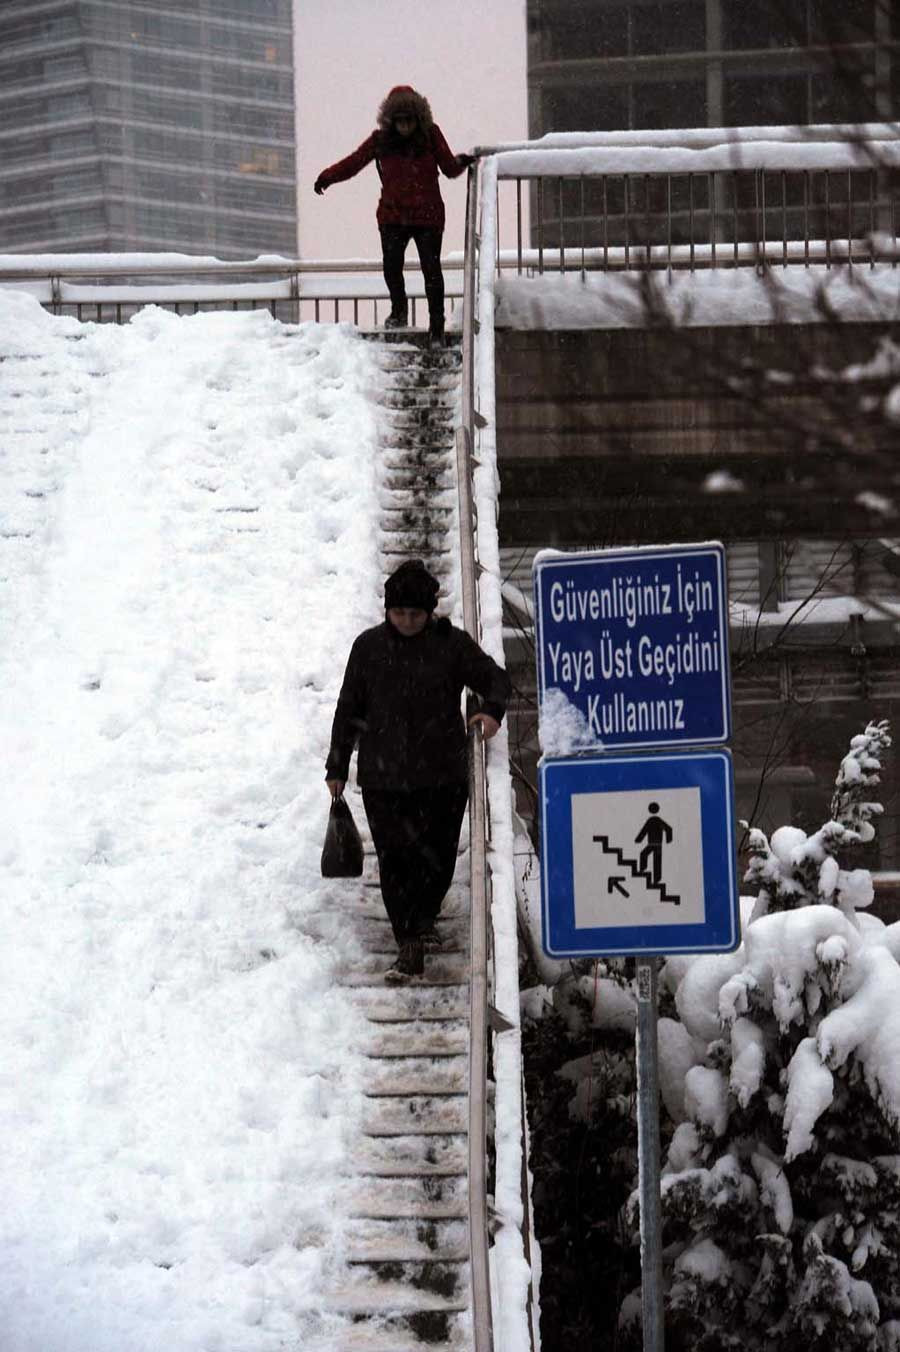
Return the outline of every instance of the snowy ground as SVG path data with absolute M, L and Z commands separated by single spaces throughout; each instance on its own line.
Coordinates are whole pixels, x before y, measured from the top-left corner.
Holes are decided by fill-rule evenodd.
M 0 290 L 0 681 L 0 729 L 6 769 L 0 794 L 0 879 L 7 923 L 0 969 L 0 1133 L 0 1343 L 5 1352 L 264 1352 L 298 1346 L 327 1270 L 340 1256 L 341 1209 L 331 1194 L 359 1113 L 358 1016 L 334 981 L 335 967 L 352 959 L 349 940 L 316 940 L 338 884 L 323 884 L 317 864 L 327 809 L 322 766 L 336 691 L 352 635 L 378 617 L 373 499 L 375 414 L 366 392 L 380 379 L 368 346 L 342 327 L 280 327 L 264 313 L 175 316 L 149 310 L 123 329 L 49 318 L 25 295 Z

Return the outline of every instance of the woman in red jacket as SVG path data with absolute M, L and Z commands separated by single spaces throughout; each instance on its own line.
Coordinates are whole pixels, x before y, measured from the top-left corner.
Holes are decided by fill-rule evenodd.
M 453 155 L 439 127 L 434 122 L 428 100 L 409 86 L 397 86 L 391 90 L 378 109 L 378 127 L 356 150 L 320 173 L 313 188 L 318 195 L 333 184 L 352 178 L 374 159 L 383 185 L 376 215 L 382 242 L 384 275 L 391 299 L 391 311 L 385 327 L 406 327 L 409 319 L 403 269 L 405 252 L 411 238 L 417 245 L 429 311 L 429 332 L 433 342 L 442 343 L 444 328 L 444 285 L 440 256 L 445 214 L 439 187 L 438 171 L 451 178 L 458 176 L 472 163 L 472 155 Z

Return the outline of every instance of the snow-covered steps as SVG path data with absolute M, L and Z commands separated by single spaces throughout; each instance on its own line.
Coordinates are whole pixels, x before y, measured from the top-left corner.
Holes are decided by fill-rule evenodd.
M 468 1059 L 469 905 L 467 845 L 461 844 L 456 876 L 437 921 L 443 948 L 425 953 L 425 975 L 399 987 L 386 984 L 385 974 L 395 959 L 396 946 L 378 889 L 377 861 L 367 851 L 362 879 L 342 892 L 336 912 L 306 919 L 309 932 L 342 924 L 350 930 L 358 954 L 337 977 L 367 1021 L 361 1047 L 366 1059 L 361 1135 L 352 1153 L 354 1173 L 342 1195 L 350 1227 L 347 1237 L 347 1271 L 329 1292 L 324 1310 L 356 1321 L 335 1344 L 343 1352 L 410 1352 L 423 1346 L 469 1349 L 468 1206 Z M 421 557 L 440 582 L 439 610 L 452 613 L 457 602 L 458 550 L 454 425 L 458 400 L 459 354 L 455 348 L 432 352 L 417 342 L 394 340 L 376 344 L 377 360 L 385 377 L 379 397 L 378 540 L 382 570 L 385 577 L 409 557 Z
M 467 1137 L 463 1133 L 443 1134 L 420 1134 L 392 1137 L 369 1137 L 364 1143 L 362 1151 L 357 1157 L 357 1165 L 361 1173 L 392 1177 L 458 1176 L 465 1173 L 467 1168 Z
M 388 1059 L 403 1057 L 413 1054 L 432 1056 L 454 1056 L 466 1051 L 468 1044 L 468 1033 L 467 1022 L 461 1018 L 427 1020 L 411 1018 L 393 1023 L 381 1021 L 369 1027 L 362 1047 L 369 1057 Z
M 332 1293 L 327 1304 L 330 1309 L 355 1316 L 369 1314 L 412 1314 L 429 1311 L 459 1312 L 468 1309 L 468 1292 L 466 1288 L 459 1289 L 458 1278 L 456 1290 L 446 1295 L 442 1290 L 433 1290 L 426 1284 L 430 1277 L 439 1284 L 450 1285 L 446 1277 L 455 1275 L 449 1265 L 416 1265 L 402 1267 L 395 1281 L 372 1280 L 349 1285 Z M 392 1270 L 396 1270 L 396 1265 L 391 1265 Z
M 359 1181 L 351 1190 L 349 1213 L 351 1218 L 436 1220 L 463 1219 L 467 1216 L 467 1189 L 465 1177 L 421 1177 L 417 1178 L 377 1177 L 372 1176 Z
M 467 1087 L 467 1054 L 457 1054 L 435 1057 L 426 1055 L 382 1058 L 369 1058 L 375 1063 L 370 1069 L 366 1091 L 373 1096 L 386 1096 L 407 1097 L 417 1095 L 443 1095 L 464 1093 Z
M 332 1332 L 321 1338 L 305 1339 L 302 1352 L 434 1352 L 436 1344 L 450 1352 L 463 1352 L 472 1345 L 467 1313 L 450 1316 L 440 1313 L 399 1320 L 395 1319 L 349 1324 L 338 1333 Z
M 360 986 L 354 992 L 355 1002 L 370 1022 L 399 1024 L 411 1019 L 427 1020 L 445 1020 L 449 1018 L 465 1018 L 468 1014 L 468 982 L 441 987 L 418 984 L 401 987 L 393 987 L 382 984 Z
M 436 1096 L 423 1095 L 369 1097 L 363 1119 L 364 1129 L 368 1135 L 398 1136 L 402 1137 L 414 1133 L 441 1135 L 468 1131 L 468 1107 L 466 1093 Z
M 468 981 L 468 960 L 457 954 L 444 955 L 426 952 L 424 976 L 411 978 L 410 985 L 431 986 L 440 986 L 464 984 Z M 385 954 L 364 954 L 352 968 L 341 974 L 341 984 L 349 986 L 379 985 L 384 983 L 385 973 L 392 964 L 392 959 Z
M 468 1255 L 468 1237 L 465 1223 L 457 1220 L 434 1220 L 426 1222 L 395 1218 L 389 1220 L 358 1218 L 349 1223 L 345 1239 L 350 1262 L 403 1262 L 440 1260 L 446 1262 L 464 1260 Z

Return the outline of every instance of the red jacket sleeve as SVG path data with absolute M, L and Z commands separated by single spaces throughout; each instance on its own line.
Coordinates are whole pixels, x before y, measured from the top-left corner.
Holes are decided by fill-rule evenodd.
M 450 178 L 455 178 L 464 172 L 465 166 L 458 163 L 456 158 L 451 151 L 438 125 L 434 124 L 432 128 L 432 147 L 439 166 L 444 175 Z
M 360 146 L 349 155 L 323 170 L 318 179 L 326 186 L 352 178 L 376 157 L 376 133 L 373 132 Z

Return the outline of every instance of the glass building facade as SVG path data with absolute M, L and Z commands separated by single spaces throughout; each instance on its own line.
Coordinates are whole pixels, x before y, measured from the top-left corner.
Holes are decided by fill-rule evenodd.
M 528 0 L 530 134 L 536 137 L 552 131 L 774 125 L 884 121 L 896 116 L 900 95 L 900 18 L 894 0 Z
M 30 0 L 4 0 L 0 8 L 0 252 L 163 251 L 214 254 L 227 260 L 274 252 L 293 257 L 297 251 L 292 0 Z

